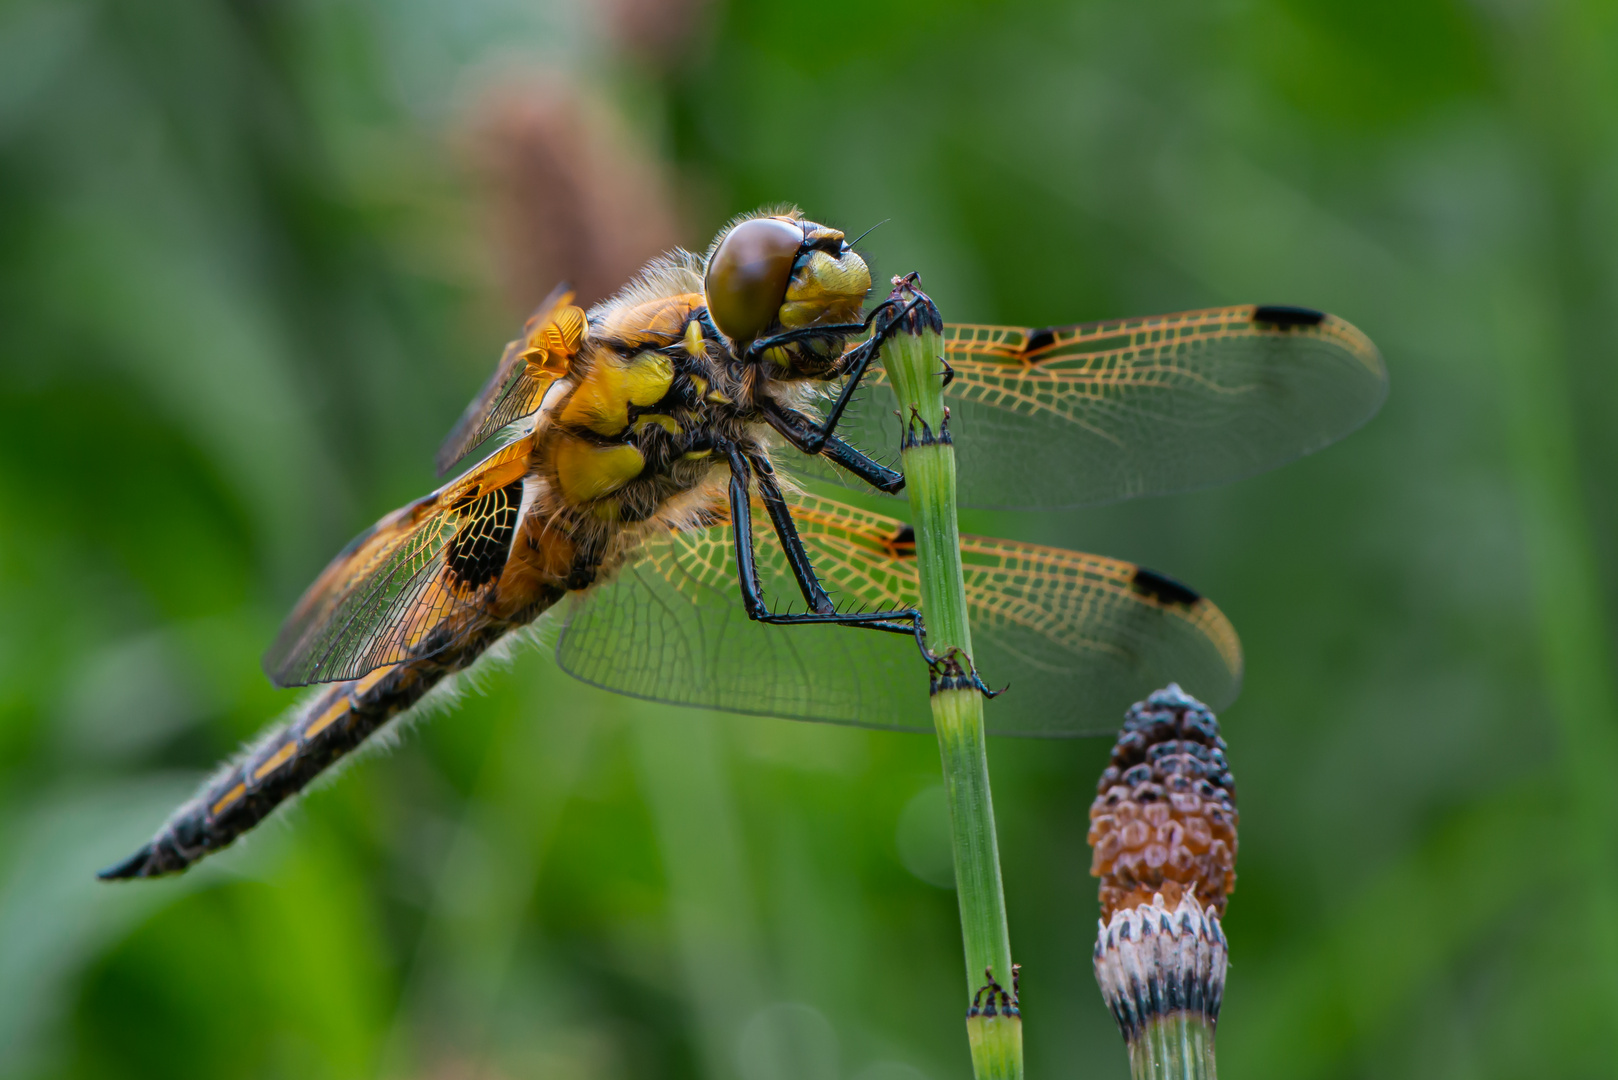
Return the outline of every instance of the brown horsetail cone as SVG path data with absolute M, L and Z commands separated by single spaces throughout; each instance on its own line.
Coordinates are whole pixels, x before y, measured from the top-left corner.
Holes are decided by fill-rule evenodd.
M 1213 1080 L 1216 1074 L 1213 1040 L 1224 991 L 1229 949 L 1219 921 L 1235 879 L 1236 827 L 1235 793 L 1216 719 L 1208 708 L 1171 684 L 1130 708 L 1090 811 L 1089 841 L 1094 849 L 1092 873 L 1101 879 L 1100 898 L 1103 912 L 1093 959 L 1098 985 L 1126 1040 L 1133 1080 Z
M 1236 880 L 1234 866 L 1237 850 L 1235 792 L 1216 718 L 1207 707 L 1171 684 L 1130 708 L 1091 807 L 1088 840 L 1093 849 L 1092 874 L 1101 879 L 1099 894 L 1105 922 L 1122 910 L 1150 903 L 1158 893 L 1171 910 L 1179 907 L 1183 894 L 1192 893 L 1199 908 L 1210 906 L 1221 916 Z

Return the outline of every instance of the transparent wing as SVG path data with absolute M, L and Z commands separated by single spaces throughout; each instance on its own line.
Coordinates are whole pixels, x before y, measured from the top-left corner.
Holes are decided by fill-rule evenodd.
M 1123 709 L 1172 681 L 1217 709 L 1229 704 L 1239 692 L 1243 663 L 1239 639 L 1223 613 L 1209 601 L 1179 583 L 1131 563 L 1054 548 L 968 536 L 961 541 L 976 664 L 987 681 L 1010 684 L 1010 691 L 986 706 L 991 732 L 1033 735 L 1114 734 Z
M 946 354 L 955 375 L 945 392 L 959 455 L 960 497 L 966 505 L 1005 508 L 1066 507 L 1189 490 L 1246 477 L 1323 448 L 1369 420 L 1387 395 L 1387 372 L 1379 352 L 1364 334 L 1340 318 L 1298 308 L 1241 306 L 1038 330 L 955 324 L 945 326 Z M 891 390 L 879 370 L 860 410 L 840 427 L 839 435 L 863 447 L 897 448 L 900 433 Z
M 537 411 L 548 388 L 567 372 L 572 357 L 578 352 L 586 327 L 585 312 L 571 304 L 575 294 L 568 286 L 559 285 L 528 319 L 519 338 L 508 343 L 497 368 L 476 398 L 470 403 L 438 451 L 435 462 L 439 475 L 444 475 L 467 454 L 508 425 Z
M 741 602 L 728 524 L 653 540 L 610 582 L 592 590 L 570 614 L 556 648 L 560 666 L 585 681 L 632 696 L 729 711 L 886 728 L 930 730 L 926 670 L 910 638 L 836 626 L 764 626 L 748 620 Z M 1241 645 L 1219 609 L 1186 588 L 1128 563 L 1046 547 L 967 536 L 961 541 L 977 665 L 986 680 L 1011 689 L 985 707 L 990 730 L 999 734 L 1066 735 L 1113 732 L 1128 705 L 1172 680 L 1217 708 L 1235 698 L 1241 676 Z M 850 606 L 874 609 L 912 606 L 920 602 L 912 544 L 902 522 L 826 499 L 799 495 L 793 510 L 807 548 L 830 592 Z M 766 592 L 777 610 L 800 598 L 779 545 L 761 520 L 755 534 Z
M 451 645 L 483 614 L 496 589 L 516 531 L 530 444 L 527 439 L 507 446 L 452 483 L 379 521 L 340 553 L 299 601 L 264 658 L 264 668 L 275 684 L 282 687 L 353 679 L 386 664 L 432 655 Z

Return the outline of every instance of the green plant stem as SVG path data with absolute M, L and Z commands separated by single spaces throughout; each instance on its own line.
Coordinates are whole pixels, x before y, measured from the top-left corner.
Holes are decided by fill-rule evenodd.
M 1216 1080 L 1213 1032 L 1202 1015 L 1180 1012 L 1148 1021 L 1140 1037 L 1129 1045 L 1131 1080 Z
M 1022 1036 L 1000 870 L 987 762 L 982 693 L 951 674 L 971 674 L 971 644 L 957 526 L 956 463 L 943 402 L 942 322 L 932 302 L 906 282 L 896 283 L 894 298 L 904 303 L 918 302 L 883 350 L 885 368 L 908 428 L 901 456 L 911 510 L 927 644 L 938 656 L 957 656 L 960 669 L 933 680 L 931 700 L 950 811 L 955 870 L 967 972 L 969 1006 L 967 1023 L 975 1074 L 980 1080 L 1022 1077 Z

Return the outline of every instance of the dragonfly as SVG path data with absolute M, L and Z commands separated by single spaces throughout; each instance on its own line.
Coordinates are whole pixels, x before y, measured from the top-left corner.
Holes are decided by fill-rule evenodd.
M 916 647 L 928 661 L 912 530 L 902 520 L 816 493 L 814 469 L 829 467 L 874 492 L 899 493 L 905 477 L 858 447 L 897 445 L 892 393 L 876 360 L 900 313 L 891 299 L 866 315 L 871 271 L 844 233 L 789 210 L 763 210 L 731 221 L 702 256 L 677 250 L 651 263 L 618 294 L 586 311 L 560 286 L 534 311 L 443 444 L 436 465 L 453 480 L 375 523 L 340 552 L 297 603 L 264 660 L 274 684 L 314 688 L 283 719 L 210 778 L 129 858 L 100 872 L 108 880 L 174 874 L 230 844 L 338 761 L 498 646 L 534 632 L 570 675 L 621 694 L 687 706 L 878 728 L 931 730 L 930 709 L 916 682 Z M 1386 366 L 1367 336 L 1340 318 L 1299 307 L 1240 305 L 1161 316 L 1048 328 L 947 325 L 941 371 L 958 453 L 962 500 L 980 506 L 1070 506 L 1173 492 L 1236 479 L 1286 462 L 1341 438 L 1375 414 L 1387 391 Z M 1012 686 L 986 710 L 992 733 L 1051 736 L 1110 732 L 1126 704 L 1170 680 L 1221 708 L 1241 685 L 1242 649 L 1230 622 L 1211 601 L 1172 578 L 1129 562 L 1010 540 L 962 536 L 961 549 L 977 667 Z

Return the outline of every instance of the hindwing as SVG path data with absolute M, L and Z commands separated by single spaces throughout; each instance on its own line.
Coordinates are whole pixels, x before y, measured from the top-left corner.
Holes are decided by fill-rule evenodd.
M 749 620 L 740 595 L 731 527 L 723 524 L 653 537 L 611 581 L 587 593 L 570 615 L 556 647 L 563 670 L 595 685 L 637 697 L 730 711 L 887 728 L 931 729 L 926 670 L 910 637 L 825 625 L 774 627 Z M 1184 586 L 1130 563 L 1051 547 L 962 535 L 961 548 L 976 667 L 985 679 L 1011 689 L 984 707 L 991 733 L 1069 736 L 1112 731 L 1129 704 L 1173 680 L 1217 708 L 1234 699 L 1241 681 L 1242 653 L 1236 633 L 1217 606 Z M 831 594 L 845 607 L 875 610 L 914 607 L 921 603 L 913 535 L 902 521 L 801 492 L 792 497 L 793 516 L 810 559 Z M 757 563 L 766 595 L 776 611 L 802 601 L 782 548 L 762 513 L 754 520 Z

